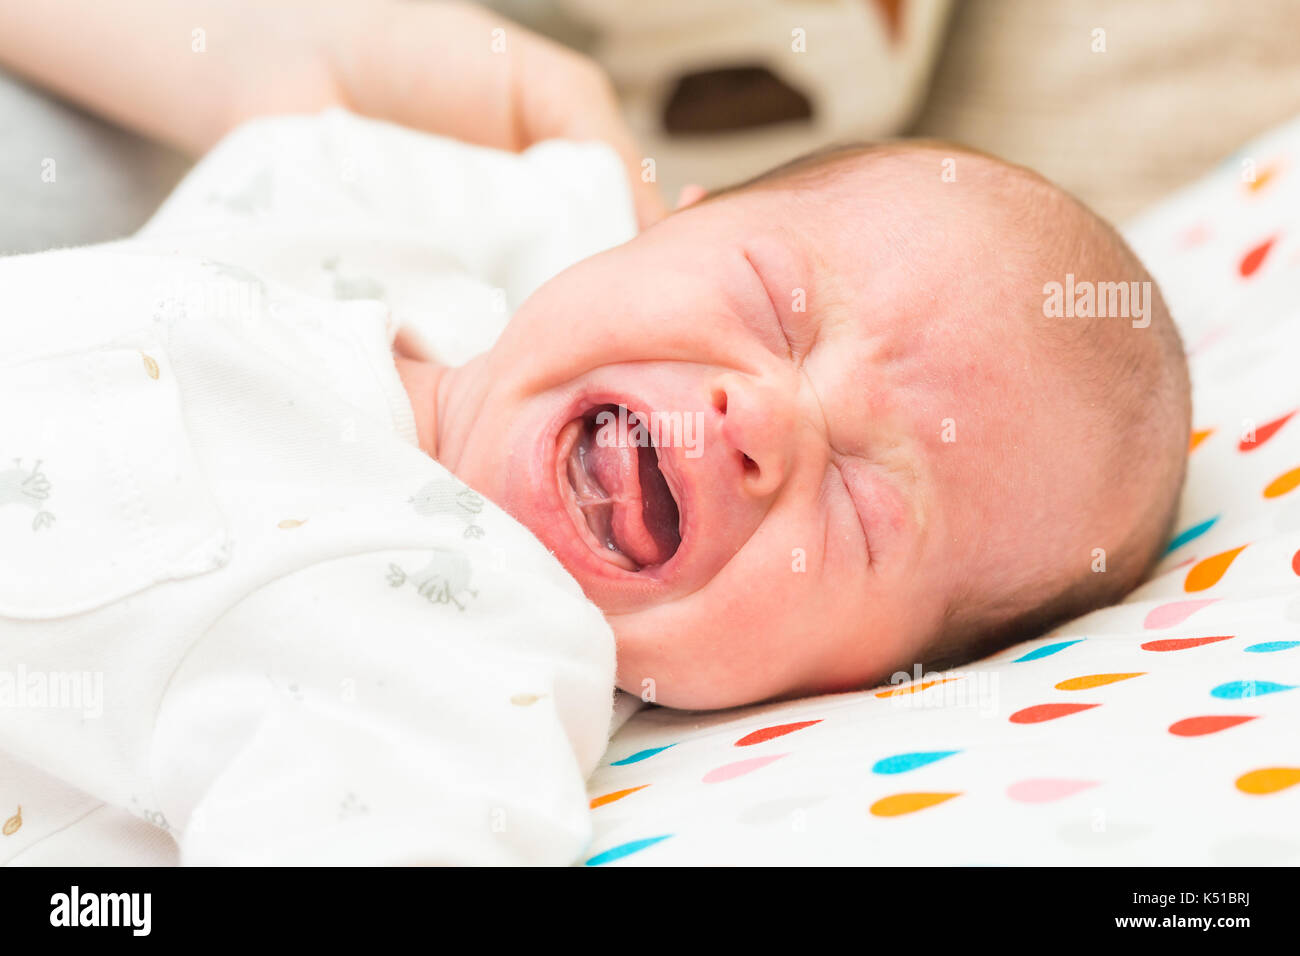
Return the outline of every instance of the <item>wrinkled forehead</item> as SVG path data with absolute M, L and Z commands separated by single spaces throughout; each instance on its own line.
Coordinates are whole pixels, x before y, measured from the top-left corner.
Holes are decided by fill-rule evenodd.
M 1016 419 L 1029 413 L 1039 393 L 1052 387 L 1051 362 L 1045 362 L 1040 316 L 1049 258 L 1043 251 L 1054 238 L 1039 231 L 1039 223 L 1018 218 L 1005 193 L 1017 187 L 996 161 L 958 155 L 955 182 L 944 178 L 946 153 L 929 148 L 859 163 L 847 162 L 836 174 L 728 195 L 714 210 L 745 220 L 745 243 L 756 251 L 779 250 L 797 265 L 791 268 L 807 286 L 807 308 L 869 394 L 874 380 L 896 394 L 915 430 L 938 442 L 945 422 L 955 420 L 968 440 L 981 435 L 980 444 L 1009 445 L 1028 427 Z M 947 459 L 957 464 L 966 457 L 947 448 Z
M 990 350 L 1001 355 L 1025 346 L 1031 312 L 1041 304 L 1049 247 L 1060 240 L 1051 234 L 1051 218 L 1024 215 L 1025 208 L 1040 205 L 1054 189 L 1033 175 L 988 158 L 934 145 L 869 155 L 827 159 L 727 191 L 673 216 L 657 237 L 661 251 L 676 245 L 678 259 L 690 248 L 734 246 L 753 258 L 783 295 L 802 300 L 809 314 L 865 361 L 909 355 L 915 375 L 931 377 L 937 387 L 954 378 L 970 379 L 968 364 L 974 356 Z
M 1035 234 L 1038 223 L 1019 220 L 1014 205 L 1032 202 L 1025 194 L 1052 189 L 1038 177 L 985 156 L 929 146 L 824 158 L 708 197 L 692 212 L 715 229 L 731 226 L 748 241 L 784 242 L 827 279 L 849 286 L 875 276 L 898 274 L 911 280 L 904 288 L 922 286 L 929 295 L 940 295 L 960 284 L 986 270 L 985 286 L 1006 269 L 1008 253 L 1020 257 L 1048 238 Z
M 783 233 L 805 248 L 816 299 L 844 357 L 861 377 L 863 394 L 870 394 L 877 376 L 880 405 L 892 405 L 933 458 L 933 468 L 945 494 L 968 500 L 975 489 L 987 490 L 984 519 L 1000 520 L 1000 501 L 1034 495 L 1023 486 L 1039 481 L 1068 482 L 1055 450 L 1062 430 L 1077 425 L 1043 413 L 1044 404 L 1060 394 L 1060 370 L 1042 320 L 1043 284 L 1053 277 L 1053 244 L 1076 232 L 1078 212 L 1067 202 L 1059 203 L 1059 217 L 1025 214 L 1035 206 L 1056 208 L 1061 194 L 1041 180 L 986 158 L 928 148 L 848 164 L 813 190 L 762 190 L 773 195 L 755 201 L 788 204 Z M 946 176 L 948 158 L 955 158 L 954 179 Z

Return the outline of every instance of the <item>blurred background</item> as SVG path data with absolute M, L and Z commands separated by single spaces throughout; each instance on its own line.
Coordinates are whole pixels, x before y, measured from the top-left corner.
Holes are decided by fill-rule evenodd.
M 1229 158 L 1238 146 L 1265 129 L 1300 113 L 1300 3 L 1295 0 L 885 0 L 488 0 L 484 5 L 591 55 L 610 72 L 645 156 L 654 158 L 658 182 L 670 203 L 682 185 L 724 186 L 827 142 L 923 135 L 954 140 L 1039 170 L 1118 223 Z M 188 168 L 189 161 L 0 74 L 0 255 L 125 236 L 139 227 Z M 60 190 L 44 190 L 32 170 L 52 154 L 79 156 L 76 165 L 60 163 Z

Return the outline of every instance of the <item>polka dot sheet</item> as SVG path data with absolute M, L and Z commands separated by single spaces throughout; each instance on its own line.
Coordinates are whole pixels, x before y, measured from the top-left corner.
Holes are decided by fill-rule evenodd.
M 1195 392 L 1195 423 L 1189 443 L 1189 476 L 1176 534 L 1155 576 L 1120 605 L 1100 611 L 959 671 L 910 675 L 908 681 L 861 692 L 708 713 L 648 708 L 623 725 L 589 784 L 595 830 L 586 865 L 931 864 L 1300 864 L 1300 329 L 1300 120 L 1243 147 L 1204 180 L 1180 193 L 1125 230 L 1163 288 L 1188 346 Z

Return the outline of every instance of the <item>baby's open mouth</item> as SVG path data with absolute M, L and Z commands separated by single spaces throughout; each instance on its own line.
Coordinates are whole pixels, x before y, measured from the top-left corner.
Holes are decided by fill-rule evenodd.
M 601 405 L 570 422 L 559 432 L 557 453 L 576 509 L 575 519 L 580 535 L 598 556 L 626 570 L 635 571 L 665 563 L 676 553 L 681 541 L 679 507 L 661 471 L 656 449 L 633 413 L 618 405 Z

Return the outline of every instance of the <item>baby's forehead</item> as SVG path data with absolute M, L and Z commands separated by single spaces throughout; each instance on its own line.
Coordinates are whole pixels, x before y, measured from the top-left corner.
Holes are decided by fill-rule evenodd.
M 1044 236 L 989 210 L 984 197 L 949 195 L 931 182 L 883 181 L 873 175 L 858 183 L 846 182 L 829 188 L 824 206 L 800 205 L 780 231 L 783 242 L 788 242 L 809 286 L 810 302 L 815 291 L 822 321 L 846 324 L 846 330 L 873 336 L 897 334 L 910 340 L 936 338 L 985 340 L 1013 330 L 1005 319 L 1041 304 L 1041 288 L 1055 273 Z
M 914 265 L 924 264 L 917 256 L 927 255 L 934 266 L 969 258 L 976 251 L 1016 252 L 1028 260 L 1081 234 L 1096 238 L 1089 226 L 1094 216 L 1064 191 L 1031 170 L 947 143 L 888 144 L 834 153 L 759 183 L 757 190 L 782 192 L 791 205 L 791 222 L 822 245 L 848 239 L 854 250 L 871 251 L 873 236 L 888 241 L 886 248 L 907 249 Z
M 736 191 L 729 199 L 752 211 L 740 220 L 747 242 L 783 247 L 792 295 L 799 290 L 819 335 L 835 338 L 847 361 L 878 365 L 882 357 L 958 392 L 976 392 L 988 377 L 978 373 L 981 358 L 1028 365 L 1044 344 L 1041 316 L 1045 283 L 1062 279 L 1068 263 L 1111 259 L 1106 231 L 1083 206 L 1033 172 L 950 144 L 928 142 L 847 148 L 797 162 Z
M 877 155 L 849 156 L 800 174 L 784 191 L 790 203 L 785 232 L 801 249 L 813 275 L 835 290 L 839 299 L 871 306 L 885 299 L 916 321 L 954 320 L 973 334 L 981 320 L 997 320 L 1041 307 L 1045 283 L 1063 279 L 1066 270 L 1123 269 L 1123 243 L 1108 226 L 1062 190 L 1031 172 L 981 155 L 951 155 L 931 145 Z M 953 180 L 943 174 L 950 159 L 956 163 Z M 1022 322 L 1013 331 L 1034 331 Z
M 982 156 L 959 157 L 958 182 L 945 182 L 939 175 L 946 152 L 928 145 L 861 162 L 851 156 L 821 187 L 828 202 L 789 219 L 784 231 L 804 249 L 810 287 L 808 309 L 845 381 L 858 381 L 864 395 L 894 406 L 929 443 L 940 440 L 943 421 L 962 422 L 967 446 L 979 435 L 997 445 L 1015 442 L 1015 420 L 1029 413 L 1057 375 L 1055 339 L 1043 325 L 1044 284 L 1056 278 L 1062 264 L 1055 248 L 1105 241 L 1081 221 L 1087 212 L 1043 180 Z M 1031 215 L 1028 210 L 1050 193 L 1061 211 Z M 1007 191 L 1024 190 L 1023 210 L 1008 209 Z

